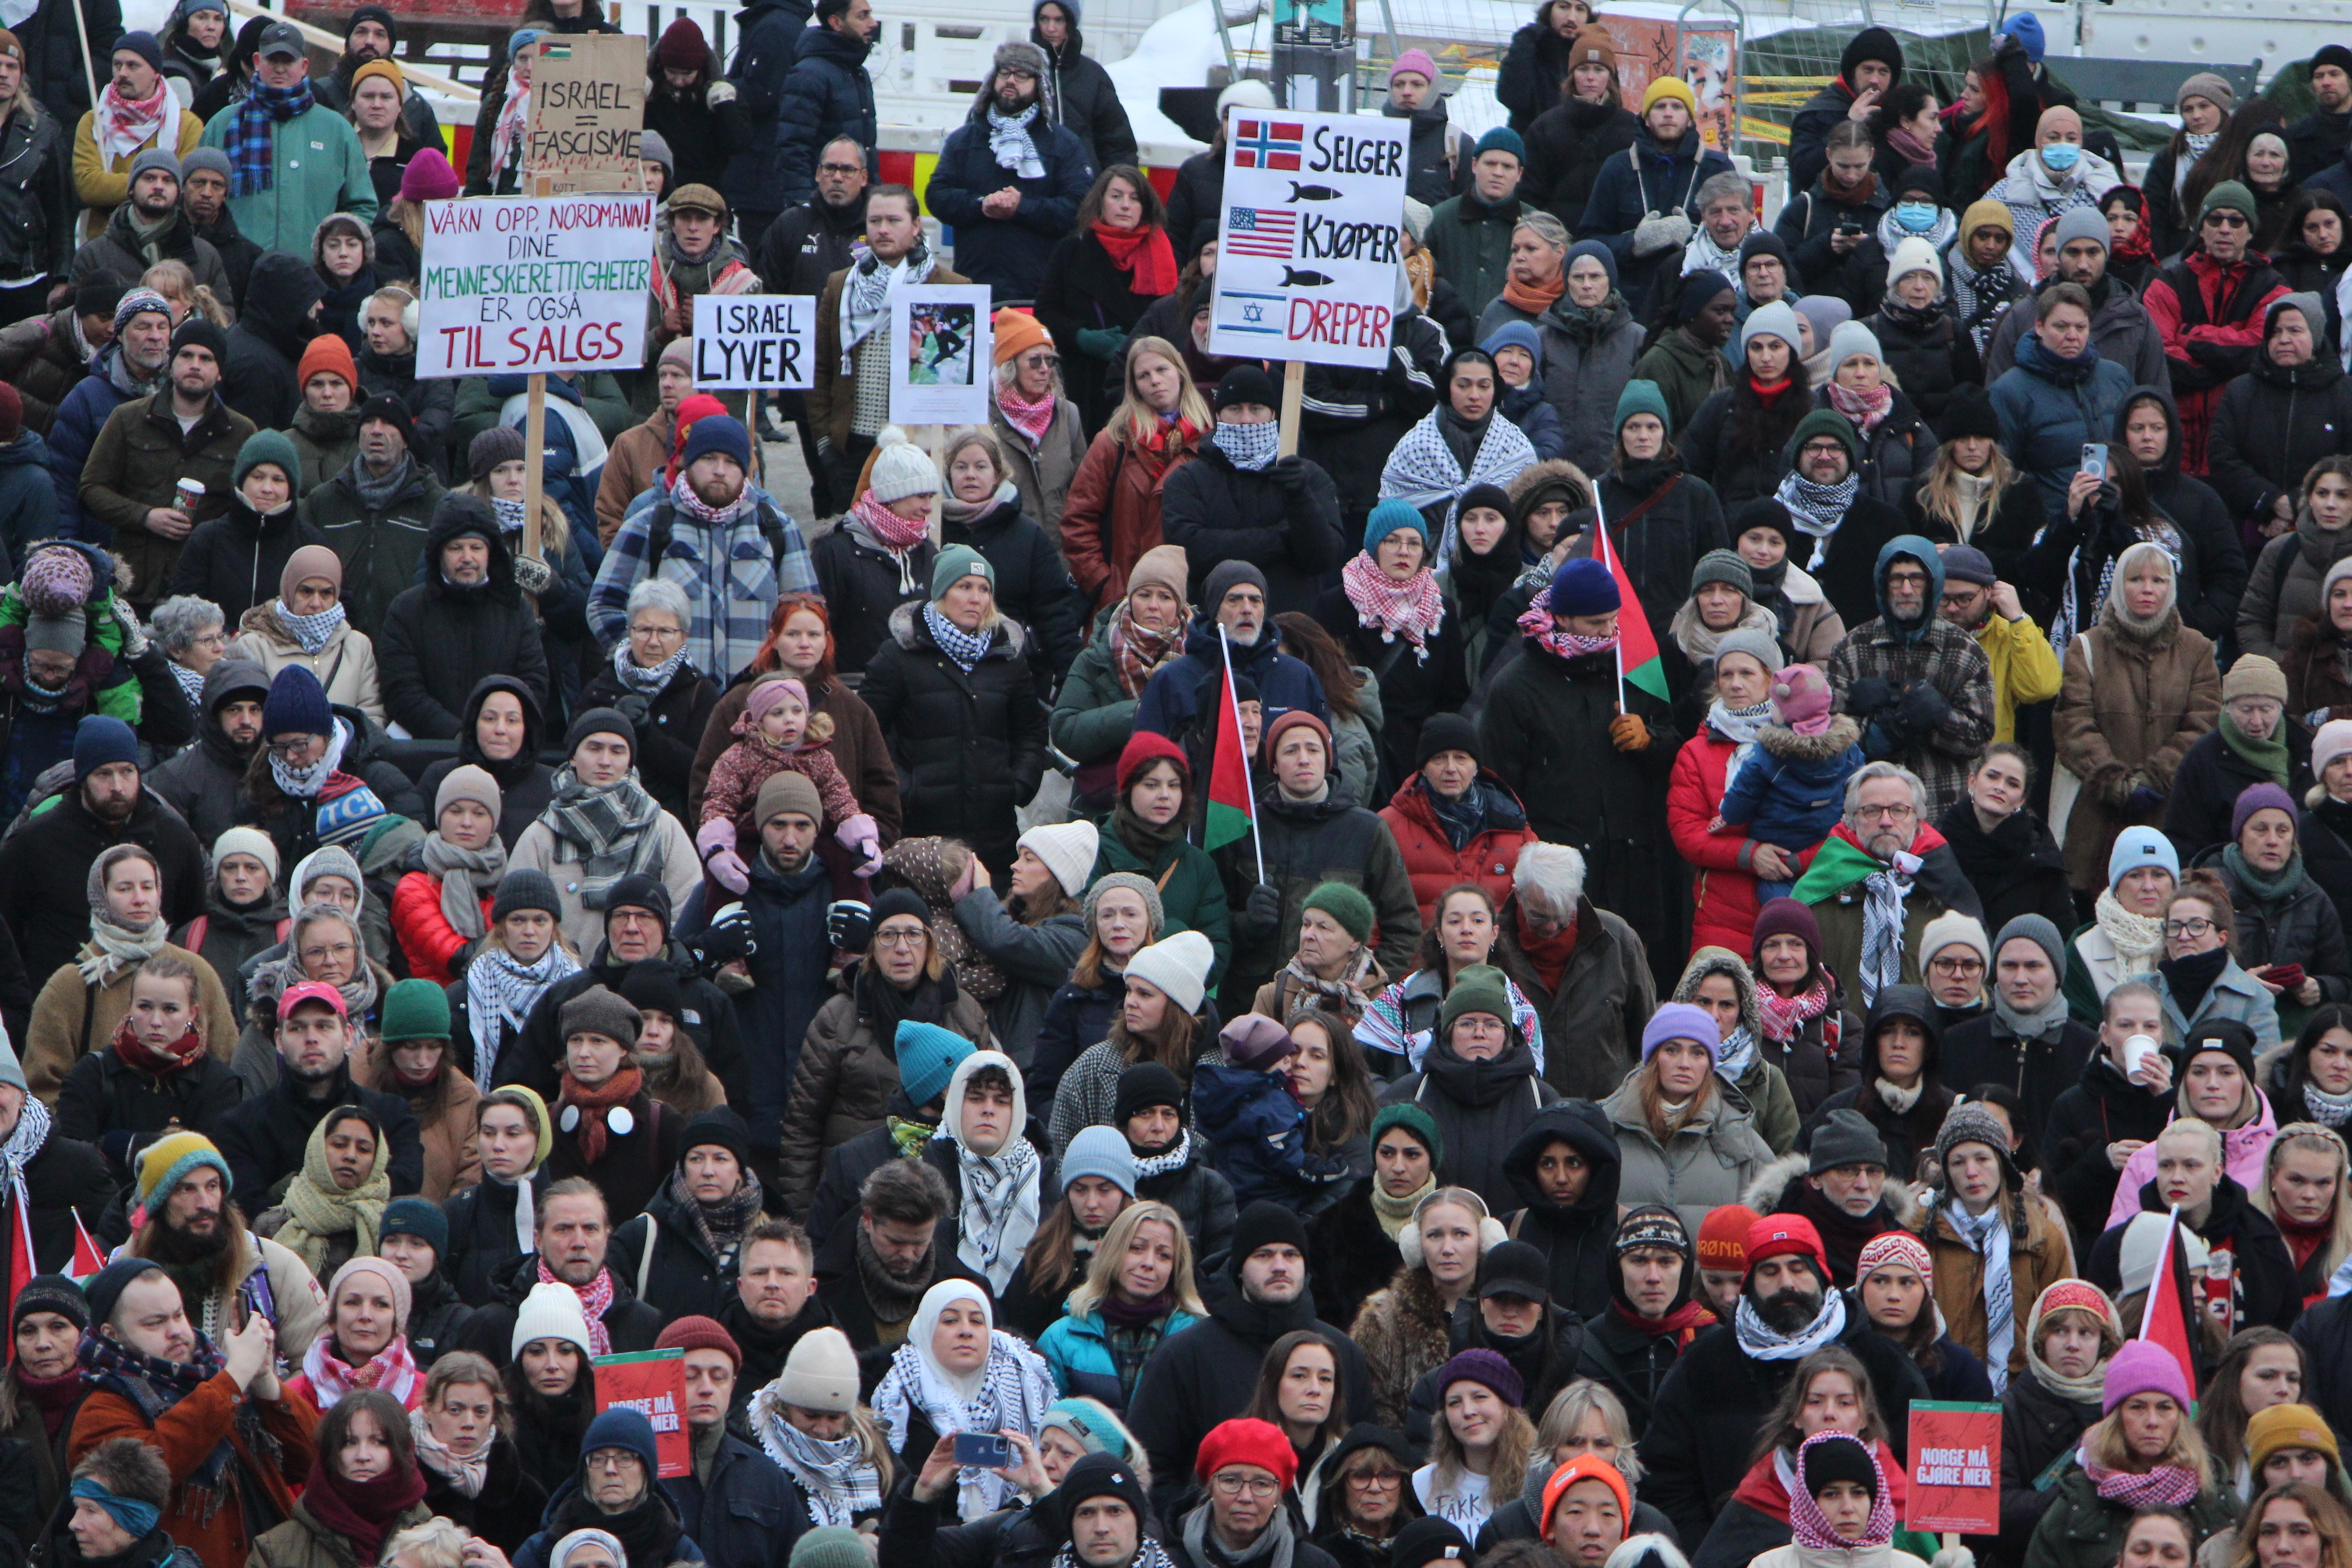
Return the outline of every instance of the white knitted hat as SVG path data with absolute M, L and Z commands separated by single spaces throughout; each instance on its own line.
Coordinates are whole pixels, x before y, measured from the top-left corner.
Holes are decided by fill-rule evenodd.
M 856 1353 L 845 1333 L 836 1328 L 824 1327 L 805 1332 L 790 1352 L 777 1384 L 778 1394 L 785 1404 L 809 1410 L 845 1413 L 854 1410 L 857 1402 L 859 1373 Z
M 937 494 L 942 489 L 938 469 L 929 454 L 912 443 L 898 426 L 886 426 L 877 437 L 877 449 L 870 473 L 870 489 L 877 500 L 887 503 L 912 496 Z
M 510 1359 L 519 1361 L 524 1346 L 537 1339 L 564 1340 L 577 1346 L 584 1358 L 594 1355 L 583 1308 L 576 1292 L 561 1282 L 544 1281 L 535 1284 L 517 1312 L 510 1345 Z
M 1929 271 L 1935 276 L 1940 288 L 1944 280 L 1943 264 L 1934 247 L 1925 238 L 1914 235 L 1898 242 L 1890 258 L 1887 276 L 1891 283 L 1914 271 Z
M 1215 960 L 1210 940 L 1197 931 L 1181 931 L 1138 952 L 1129 961 L 1125 973 L 1129 980 L 1140 979 L 1164 992 L 1188 1013 L 1197 1013 L 1204 997 L 1208 973 Z
M 1028 849 L 1050 868 L 1066 894 L 1074 900 L 1082 897 L 1088 885 L 1099 846 L 1099 832 L 1095 825 L 1084 820 L 1032 828 L 1017 839 L 1017 847 Z

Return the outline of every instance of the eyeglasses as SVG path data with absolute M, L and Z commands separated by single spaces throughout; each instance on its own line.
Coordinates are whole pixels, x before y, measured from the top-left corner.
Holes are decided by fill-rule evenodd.
M 846 177 L 865 174 L 865 168 L 862 163 L 842 163 L 828 162 L 819 164 L 818 174 Z
M 1932 973 L 1957 977 L 1979 976 L 1985 973 L 1986 967 L 1982 962 L 1971 956 L 1954 959 L 1941 957 L 1930 962 L 1929 968 Z
M 653 641 L 681 639 L 685 634 L 682 630 L 673 626 L 651 624 L 632 624 L 628 628 L 629 634 L 634 637 Z
M 876 932 L 872 940 L 876 945 L 894 949 L 917 947 L 927 940 L 927 933 L 920 930 L 895 930 Z
M 1401 1472 L 1384 1471 L 1376 1473 L 1367 1472 L 1358 1473 L 1348 1477 L 1348 1483 L 1350 1487 L 1370 1491 L 1384 1491 L 1399 1489 L 1404 1478 Z
M 349 960 L 356 954 L 355 944 L 342 943 L 328 946 L 317 946 L 306 947 L 299 951 L 298 956 L 306 965 L 331 960 Z
M 1270 1500 L 1277 1495 L 1280 1483 L 1272 1478 L 1254 1478 L 1221 1473 L 1213 1479 L 1213 1487 L 1219 1495 L 1230 1500 L 1237 1500 L 1244 1496 L 1258 1501 Z
M 1853 815 L 1864 820 L 1904 820 L 1916 816 L 1916 807 L 1909 804 L 1888 805 L 1856 805 Z
M 269 742 L 266 744 L 265 749 L 268 754 L 283 760 L 290 760 L 298 753 L 312 744 L 317 737 L 305 736 L 290 741 Z
M 2217 927 L 2213 921 L 2202 918 L 2190 918 L 2183 920 L 2167 920 L 2162 926 L 2162 932 L 2167 937 L 2200 937 L 2215 931 Z

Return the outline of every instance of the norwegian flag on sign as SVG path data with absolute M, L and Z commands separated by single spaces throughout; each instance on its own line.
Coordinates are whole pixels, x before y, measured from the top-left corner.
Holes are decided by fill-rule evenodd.
M 1245 169 L 1264 169 L 1296 172 L 1301 169 L 1305 132 L 1303 121 L 1283 122 L 1265 121 L 1242 120 L 1237 122 L 1234 142 L 1234 167 Z

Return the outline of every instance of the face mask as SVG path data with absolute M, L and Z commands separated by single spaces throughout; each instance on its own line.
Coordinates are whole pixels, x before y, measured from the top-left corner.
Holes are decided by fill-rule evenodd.
M 1214 444 L 1237 468 L 1261 471 L 1276 458 L 1279 439 L 1279 425 L 1275 420 L 1254 424 L 1219 422 L 1213 433 Z
M 1929 204 L 1906 202 L 1897 204 L 1895 216 L 1898 226 L 1908 234 L 1926 234 L 1935 226 L 1938 214 L 1938 208 Z
M 2053 173 L 2063 174 L 2075 167 L 2081 155 L 2081 149 L 2077 144 L 2061 142 L 2051 144 L 2042 149 L 2039 155 L 2047 169 Z

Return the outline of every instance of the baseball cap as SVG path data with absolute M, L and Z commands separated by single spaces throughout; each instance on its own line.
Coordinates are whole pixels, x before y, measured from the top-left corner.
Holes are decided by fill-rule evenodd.
M 264 58 L 279 55 L 307 58 L 307 47 L 298 28 L 289 22 L 279 21 L 271 24 L 262 30 L 256 49 L 257 57 Z
M 348 1018 L 348 1008 L 341 992 L 335 985 L 316 982 L 303 982 L 285 987 L 278 1000 L 278 1016 L 282 1018 L 289 1017 L 298 1005 L 310 1001 L 321 1002 L 331 1006 L 339 1017 Z

